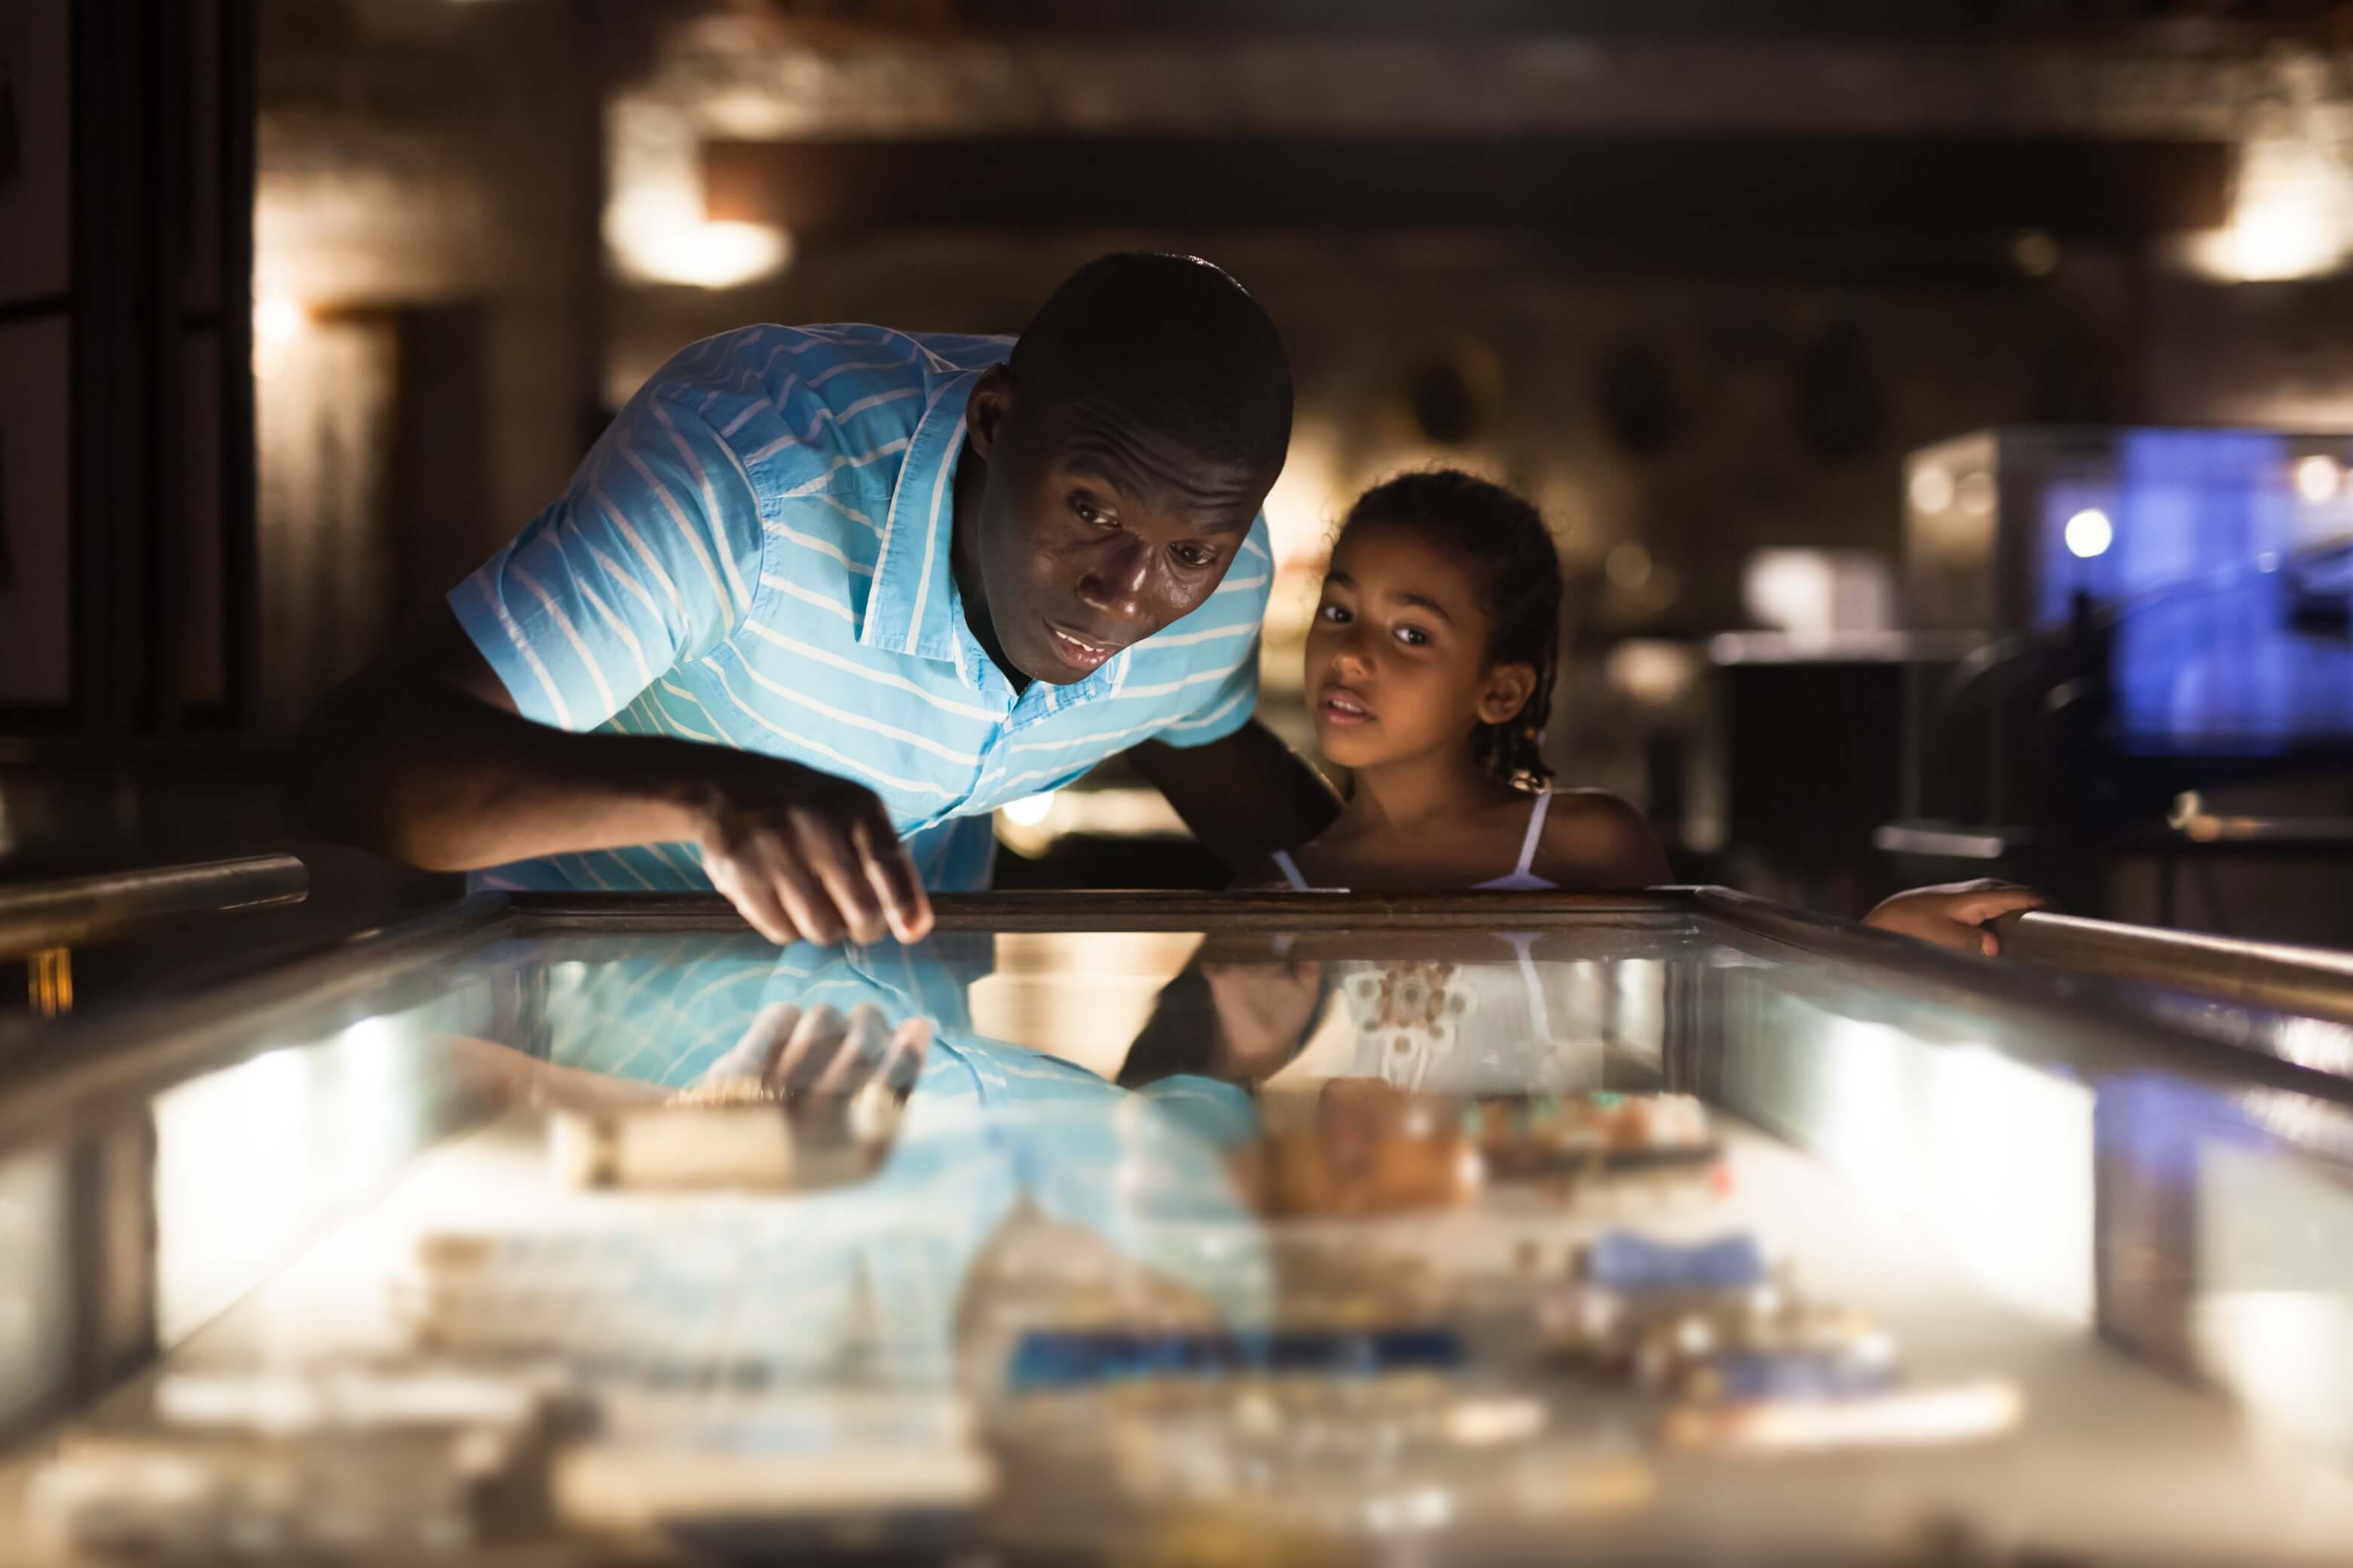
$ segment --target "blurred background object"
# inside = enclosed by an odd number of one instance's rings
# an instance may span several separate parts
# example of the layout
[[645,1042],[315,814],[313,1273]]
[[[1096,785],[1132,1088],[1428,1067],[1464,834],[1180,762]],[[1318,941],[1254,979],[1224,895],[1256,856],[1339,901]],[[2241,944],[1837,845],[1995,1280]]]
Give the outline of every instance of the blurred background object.
[[[1879,845],[1924,866],[2000,858],[2081,907],[2108,903],[2115,873],[2133,859],[2154,861],[2156,920],[2173,924],[2186,902],[2175,889],[2188,872],[2201,924],[2227,930],[2232,921],[2223,868],[2241,882],[2242,910],[2265,904],[2288,859],[2341,873],[2353,860],[2353,839],[2333,784],[2353,755],[2353,515],[2342,490],[2353,436],[2243,429],[2011,428],[1966,437],[1913,455],[1906,484],[1907,569],[1915,619],[1968,631],[1961,662],[1906,689],[1904,819],[1880,833]],[[2260,814],[2225,832],[2200,791]]]
[[[1891,858],[1881,826],[1976,834],[1974,870],[2048,875],[2017,830],[2059,822],[1935,793],[2026,789],[2007,720],[1971,742],[1931,711],[1982,644],[2030,633],[2114,673],[2127,714],[2159,689],[2126,647],[2158,623],[2120,621],[2101,656],[2066,637],[2076,584],[2100,606],[2242,553],[2242,541],[2136,504],[2028,500],[2014,431],[2092,426],[2134,473],[2195,459],[2150,437],[2199,426],[2315,433],[2353,427],[2353,237],[2347,8],[2323,0],[1838,0],[1834,5],[1209,2],[1179,8],[1035,0],[247,0],[0,2],[0,871],[70,870],[274,850],[274,748],[307,709],[554,496],[608,413],[683,342],[755,320],[1009,332],[1074,264],[1114,247],[1194,250],[1224,264],[1267,302],[1291,342],[1301,400],[1291,463],[1269,503],[1279,575],[1263,650],[1266,716],[1304,745],[1298,664],[1324,542],[1352,496],[1398,468],[1451,462],[1525,489],[1552,519],[1573,587],[1569,657],[1547,742],[1564,780],[1625,791],[1670,833],[1681,872],[1849,911],[1951,858]],[[2348,776],[2296,718],[2258,760],[2089,731],[2134,780],[2065,808],[2116,820],[2096,869],[2067,872],[2085,912],[2353,942],[2342,867],[2320,851],[2200,862],[2174,898],[2173,844],[2135,837],[2187,788],[2221,815],[2310,821],[2353,816]],[[1201,885],[1222,875],[1136,781],[1107,773],[1004,817],[1001,884]],[[2293,668],[2320,709],[2353,705],[2337,662],[2300,656],[2341,596],[2321,541],[2352,503],[2344,442],[2270,433],[2256,513],[2318,530],[2267,601],[2299,639],[2232,667],[2258,685]],[[321,850],[307,921],[357,920],[450,886]],[[1998,578],[1985,539],[2057,540],[2053,601],[1969,603],[1955,574]]]

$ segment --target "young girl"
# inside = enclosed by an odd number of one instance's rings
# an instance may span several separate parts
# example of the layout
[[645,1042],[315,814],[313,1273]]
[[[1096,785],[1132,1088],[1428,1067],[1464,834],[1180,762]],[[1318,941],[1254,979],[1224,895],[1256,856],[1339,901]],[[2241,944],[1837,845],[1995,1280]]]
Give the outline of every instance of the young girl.
[[[1368,489],[1353,506],[1338,535],[1306,647],[1304,685],[1321,750],[1352,774],[1353,789],[1342,816],[1314,841],[1279,854],[1251,882],[1306,889],[1415,891],[1484,889],[1632,889],[1670,879],[1660,840],[1638,810],[1606,791],[1554,789],[1540,744],[1553,698],[1561,637],[1562,581],[1554,542],[1537,509],[1505,489],[1456,469],[1406,473]],[[2027,889],[1970,883],[1900,894],[1873,911],[1868,922],[1946,944],[1992,952],[1995,940],[1979,923],[2042,901]]]
[[[1352,793],[1340,817],[1314,841],[1280,853],[1241,882],[1310,890],[1636,889],[1671,879],[1662,847],[1641,813],[1606,791],[1554,789],[1540,745],[1557,669],[1563,586],[1555,544],[1537,510],[1507,489],[1457,470],[1403,474],[1366,491],[1350,510],[1336,541],[1306,647],[1305,689],[1322,752],[1352,773]],[[1497,931],[1493,952],[1454,950],[1445,961],[1312,963],[1223,953],[1215,937],[1168,990],[1130,1053],[1120,1081],[1134,1087],[1179,1071],[1255,1080],[1284,1068],[1314,1030],[1335,989],[1345,999],[1350,1026],[1343,1080],[1401,1090],[1473,1094],[1562,1091],[1602,1083],[1601,1043],[1587,1025],[1608,999],[1576,991],[1572,966],[1537,963],[1535,932]],[[1873,912],[1870,923],[1989,952],[1993,939],[1976,923],[2040,901],[2031,892],[1988,884],[1902,893]]]

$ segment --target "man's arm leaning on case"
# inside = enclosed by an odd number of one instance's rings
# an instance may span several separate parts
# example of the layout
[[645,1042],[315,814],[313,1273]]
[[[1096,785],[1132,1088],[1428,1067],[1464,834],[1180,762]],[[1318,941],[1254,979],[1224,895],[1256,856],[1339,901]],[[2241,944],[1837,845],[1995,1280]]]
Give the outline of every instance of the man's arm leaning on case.
[[932,914],[919,879],[880,799],[863,786],[786,761],[670,738],[569,732],[522,718],[509,692],[448,610],[439,610],[404,641],[328,698],[294,741],[284,778],[284,814],[297,831],[367,848],[428,869],[468,870],[549,855],[679,840],[700,844],[714,885],[771,940],[879,941],[887,930],[908,941],[928,934]]
[[1189,829],[1232,868],[1257,865],[1276,849],[1287,849],[1314,839],[1338,816],[1342,802],[1323,775],[1255,717],[1229,734],[1197,747],[1176,747],[1153,740],[1132,748],[1128,755],[1146,779],[1163,793]]

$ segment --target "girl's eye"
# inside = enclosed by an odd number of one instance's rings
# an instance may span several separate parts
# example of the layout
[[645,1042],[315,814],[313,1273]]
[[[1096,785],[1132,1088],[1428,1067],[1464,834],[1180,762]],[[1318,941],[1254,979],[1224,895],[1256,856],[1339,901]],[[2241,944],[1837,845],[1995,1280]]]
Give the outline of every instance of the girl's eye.
[[1326,604],[1320,606],[1317,612],[1317,618],[1335,624],[1344,624],[1348,618],[1347,612],[1341,606],[1335,604]]
[[1395,635],[1399,641],[1409,646],[1418,647],[1426,645],[1430,640],[1429,636],[1418,627],[1405,626],[1398,628]]

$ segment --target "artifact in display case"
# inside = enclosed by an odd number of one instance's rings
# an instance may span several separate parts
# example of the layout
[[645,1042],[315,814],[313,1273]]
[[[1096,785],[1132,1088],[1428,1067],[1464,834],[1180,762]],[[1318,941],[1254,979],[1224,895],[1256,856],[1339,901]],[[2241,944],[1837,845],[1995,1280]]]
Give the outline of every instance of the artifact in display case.
[[1367,1216],[1457,1205],[1471,1201],[1482,1186],[1483,1170],[1477,1148],[1461,1129],[1456,1101],[1398,1089],[1377,1079],[1350,1078],[1332,1079],[1320,1090],[1313,1125],[1269,1137],[1268,1163],[1273,1175],[1268,1196],[1271,1213],[1299,1215]]
[[1486,1096],[1472,1104],[1465,1127],[1479,1149],[1489,1181],[1535,1183],[1557,1199],[1589,1207],[1623,1206],[1647,1198],[1667,1206],[1728,1193],[1732,1169],[1710,1132],[1706,1113],[1699,1100],[1685,1094],[1624,1092],[1598,1089],[1568,1095]]
[[1997,1377],[1919,1388],[1905,1381],[1893,1339],[1862,1312],[1799,1297],[1786,1269],[1772,1269],[1758,1238],[1744,1232],[1694,1244],[1666,1243],[1613,1230],[1581,1250],[1572,1283],[1537,1309],[1552,1342],[1575,1362],[1670,1400],[1659,1429],[1668,1447],[1774,1450],[1971,1440],[1996,1436],[2017,1425],[2022,1403],[2015,1385]]
[[863,1003],[847,1012],[778,1003],[762,1010],[737,1043],[690,1085],[659,1102],[558,1110],[551,1124],[550,1155],[558,1184],[572,1188],[622,1188],[814,1190],[857,1182],[873,1173],[886,1158],[910,1090],[931,1042],[932,1020],[919,1016],[891,1026],[872,1003]]
[[439,1361],[401,1361],[237,1373],[174,1373],[157,1381],[144,1413],[72,1433],[37,1475],[26,1503],[37,1530],[55,1550],[146,1561],[304,1560],[345,1553],[441,1553],[544,1536],[550,1525],[549,1455],[583,1416],[559,1371],[543,1364],[496,1368]]

